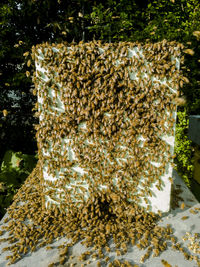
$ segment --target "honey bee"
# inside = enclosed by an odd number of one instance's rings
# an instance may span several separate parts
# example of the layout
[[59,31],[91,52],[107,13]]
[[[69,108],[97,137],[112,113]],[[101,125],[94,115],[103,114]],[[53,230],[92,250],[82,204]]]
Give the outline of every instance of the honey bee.
[[50,250],[54,248],[50,246],[48,246],[47,245],[46,250]]
[[193,214],[197,214],[198,212],[192,209],[190,209],[189,212]]
[[183,209],[185,208],[185,204],[186,203],[182,202],[180,208]]
[[162,259],[161,261],[164,266],[167,267],[171,267],[173,266],[169,264],[166,260]]
[[184,252],[183,254],[185,259],[188,260],[189,260],[190,256],[188,253]]
[[112,251],[111,250],[108,246],[105,246],[105,250],[108,252]]

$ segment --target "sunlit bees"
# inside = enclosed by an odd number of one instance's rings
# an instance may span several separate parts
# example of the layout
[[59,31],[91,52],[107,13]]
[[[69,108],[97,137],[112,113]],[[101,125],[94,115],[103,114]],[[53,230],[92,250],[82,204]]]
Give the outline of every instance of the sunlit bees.
[[186,203],[182,202],[180,208],[183,209],[185,208],[185,204]]
[[26,71],[26,76],[29,77],[30,76],[30,72],[28,71]]
[[[168,108],[171,114],[176,105],[170,105],[174,98],[168,87],[151,81],[147,78],[132,81],[128,72],[138,69],[138,76],[144,72],[148,75],[149,72],[159,78],[170,76],[175,85],[182,86],[188,82],[176,69],[170,59],[173,52],[173,48],[168,49],[168,43],[164,41],[156,45],[149,44],[149,49],[144,54],[152,64],[149,71],[138,58],[127,59],[129,46],[139,46],[138,43],[105,44],[94,41],[89,43],[50,45],[46,43],[33,48],[36,59],[40,53],[45,56],[41,62],[46,70],[45,75],[47,79],[43,81],[43,74],[37,70],[34,74],[33,81],[35,85],[34,94],[44,99],[43,103],[38,103],[37,109],[37,116],[41,116],[40,123],[36,126],[39,158],[38,165],[28,179],[27,184],[23,185],[23,191],[19,192],[16,198],[30,204],[31,210],[23,205],[19,207],[16,200],[10,213],[23,221],[27,218],[32,220],[39,228],[14,230],[9,242],[14,241],[14,236],[22,241],[15,249],[17,253],[25,254],[34,251],[43,246],[48,250],[52,248],[51,244],[60,236],[65,236],[72,239],[71,247],[77,242],[80,234],[84,245],[90,247],[93,243],[95,252],[94,257],[103,259],[103,252],[111,252],[108,242],[110,237],[115,235],[116,255],[126,253],[128,249],[128,239],[126,235],[131,236],[130,243],[133,247],[137,244],[141,249],[150,247],[156,257],[165,249],[164,243],[158,242],[164,233],[159,229],[151,236],[156,225],[157,217],[140,209],[138,203],[140,198],[137,194],[137,187],[145,169],[148,173],[145,178],[143,194],[147,203],[146,195],[150,192],[146,188],[153,182],[157,182],[157,187],[161,191],[161,183],[157,180],[164,170],[168,158],[163,156],[163,152],[169,150],[166,144],[161,142],[156,134],[158,130],[162,133],[167,131],[164,126],[166,119],[164,111]],[[161,152],[163,157],[161,169],[157,169],[144,159],[144,155],[149,154],[149,160],[158,159]],[[60,252],[60,264],[64,264],[67,260],[68,247],[64,243]],[[48,175],[59,176],[46,182],[41,171],[46,164]],[[144,148],[139,146],[136,136],[142,134],[147,138]],[[108,266],[130,266],[117,260],[111,264],[109,257],[105,257]],[[78,166],[84,168],[88,171],[87,175],[81,175],[72,170]],[[118,187],[113,185],[112,181],[116,174],[119,178]],[[103,183],[109,187],[103,191],[99,190],[98,186]],[[88,129],[78,128],[81,122],[88,124]],[[69,147],[75,151],[77,159],[73,160]],[[127,157],[128,164],[121,160],[119,164],[115,159]],[[131,216],[127,216],[128,204],[132,205]],[[79,257],[83,260],[92,255],[83,254]],[[127,196],[131,196],[134,203],[127,203]],[[149,250],[141,260],[145,261],[149,256]],[[9,230],[20,228],[12,223]],[[127,144],[126,150],[115,146]],[[72,141],[66,145],[63,138],[68,138]],[[73,195],[79,201],[80,207],[74,202]],[[93,145],[86,144],[85,139],[92,141]],[[53,52],[52,47],[60,49],[60,52]],[[143,238],[144,233],[148,229],[150,233]],[[59,187],[64,192],[55,193]],[[120,64],[116,66],[116,59],[120,59]],[[120,241],[116,237],[116,233],[120,233]],[[105,49],[100,54],[98,47]],[[43,150],[49,150],[49,154],[44,154]],[[31,62],[27,61],[27,66],[31,67]],[[170,120],[171,126],[176,122]],[[109,113],[110,117],[106,117],[105,113]],[[88,192],[89,198],[84,198]],[[166,228],[166,234],[171,235]],[[137,156],[137,160],[130,157]],[[35,188],[35,184],[42,185]],[[47,202],[47,195],[51,200]],[[15,257],[8,260],[17,260]],[[40,47],[41,53],[37,52]]]
[[60,258],[59,262],[61,265],[65,263],[67,259],[65,258],[67,257],[64,257]]
[[184,216],[180,218],[183,220],[185,220],[189,218],[189,216]]
[[171,267],[172,265],[167,262],[166,260],[162,259],[161,262],[163,265],[163,266],[167,267]]

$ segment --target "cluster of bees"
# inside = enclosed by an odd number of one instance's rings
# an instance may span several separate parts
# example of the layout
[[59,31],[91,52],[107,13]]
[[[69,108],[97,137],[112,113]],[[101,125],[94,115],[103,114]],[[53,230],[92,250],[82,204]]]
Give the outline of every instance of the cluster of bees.
[[[61,266],[70,261],[72,257],[68,249],[79,241],[89,249],[78,256],[81,263],[81,267],[86,266],[92,262],[97,261],[97,266],[105,266],[114,267],[118,266],[125,267],[139,267],[140,263],[121,259],[115,259],[109,257],[109,253],[115,251],[117,256],[125,255],[130,246],[136,246],[145,253],[140,259],[141,264],[150,257],[157,257],[165,250],[170,247],[183,253],[185,258],[189,260],[196,260],[197,266],[200,266],[200,259],[199,255],[190,255],[184,247],[179,243],[173,233],[173,229],[168,225],[165,227],[157,225],[161,215],[149,212],[135,204],[128,203],[123,193],[118,193],[118,200],[113,201],[107,194],[102,194],[101,198],[96,194],[88,200],[85,206],[71,211],[67,214],[66,212],[62,212],[57,208],[44,210],[42,206],[42,188],[40,184],[42,166],[39,160],[38,164],[14,197],[14,201],[8,209],[8,216],[0,230],[0,242],[8,242],[7,247],[4,247],[1,252],[10,252],[10,255],[6,256],[9,265],[17,262],[27,253],[32,253],[42,247],[46,246],[46,251],[55,248],[54,241],[67,236],[67,241],[56,247],[59,251],[59,260],[50,263],[48,267]],[[114,248],[108,244],[112,237],[114,244]],[[169,266],[166,261],[161,261],[165,266]],[[4,235],[5,233],[10,234],[5,239]]]
[[[59,204],[61,209],[71,209],[74,204],[78,205],[86,200],[86,191],[90,193],[101,190],[99,186],[106,185],[108,195],[112,189],[116,192],[125,192],[127,199],[132,202],[139,203],[144,200],[149,210],[151,207],[148,198],[152,196],[151,185],[155,184],[158,190],[162,190],[162,181],[161,177],[169,163],[173,161],[172,147],[160,137],[164,135],[174,136],[175,113],[177,104],[176,100],[184,83],[189,82],[177,65],[176,57],[180,58],[180,64],[184,63],[184,57],[180,55],[184,45],[165,41],[154,44],[145,44],[124,42],[109,44],[97,41],[75,44],[50,44],[45,43],[32,48],[32,59],[36,61],[43,70],[37,69],[33,76],[33,81],[35,85],[35,92],[41,100],[36,103],[37,115],[40,119],[40,124],[36,125],[39,156],[43,166],[47,166],[47,174],[58,178],[53,180],[42,179],[41,183],[44,188],[44,195],[49,197],[48,207]],[[68,147],[73,148],[76,157],[70,159]],[[86,173],[82,174],[74,170],[74,166],[85,169]],[[159,167],[154,166],[150,161],[159,162]],[[79,126],[85,123],[86,128]],[[71,141],[64,143],[65,138]],[[70,188],[66,188],[66,184],[70,184]],[[85,185],[89,185],[89,190]],[[140,139],[141,135],[144,139]]]
[[192,233],[186,232],[185,237],[184,235],[182,239],[185,241],[188,240],[190,243],[188,245],[189,250],[193,252],[194,253],[200,254],[200,235],[199,233],[195,233],[193,237],[191,234]]
[[[160,191],[162,182],[160,177],[165,170],[166,164],[174,159],[169,147],[161,138],[162,134],[173,135],[174,119],[173,115],[176,110],[176,98],[181,95],[179,88],[188,81],[176,66],[176,61],[170,57],[180,57],[181,65],[184,59],[181,55],[182,45],[174,42],[169,43],[165,40],[155,44],[144,44],[123,42],[114,44],[104,44],[99,41],[94,41],[89,43],[49,45],[46,43],[32,48],[32,59],[37,61],[40,57],[41,66],[45,71],[38,70],[32,77],[36,87],[34,92],[42,101],[36,103],[36,116],[40,117],[40,124],[36,125],[37,133],[39,160],[35,169],[15,196],[13,204],[8,209],[9,218],[4,222],[8,225],[3,226],[2,236],[5,230],[10,232],[9,237],[0,239],[0,242],[7,241],[12,245],[3,249],[13,253],[7,257],[9,264],[19,261],[24,254],[34,251],[43,246],[47,245],[47,249],[52,249],[49,245],[62,236],[72,241],[64,243],[60,246],[59,262],[50,263],[51,267],[67,262],[70,256],[68,248],[80,240],[87,247],[91,249],[79,256],[83,262],[82,267],[90,263],[89,257],[98,260],[97,265],[106,264],[110,267],[115,266],[139,266],[135,263],[116,259],[112,261],[107,254],[112,251],[108,243],[111,238],[114,240],[116,256],[124,255],[128,250],[129,245],[136,246],[145,253],[140,260],[141,264],[151,256],[156,257],[171,245],[176,245],[176,239],[170,226],[164,227],[158,226],[157,222],[162,214],[156,214],[143,208],[139,204],[142,197],[146,198],[152,194],[150,187],[152,183],[156,183]],[[56,176],[58,171],[61,175],[53,181],[45,180],[43,176],[43,166],[47,166],[48,174]],[[65,137],[71,141],[67,144],[73,147],[76,158],[71,160],[64,143]],[[87,171],[87,175],[72,171],[73,167],[78,165]],[[58,203],[49,205],[45,207],[46,195]],[[160,167],[156,167],[150,164],[149,160],[160,162]],[[129,56],[136,46],[137,56]],[[79,127],[81,123],[86,123],[86,128]],[[143,135],[145,142],[136,138]],[[138,185],[142,186],[142,190],[138,194]],[[108,186],[99,190],[100,184]],[[72,196],[81,202],[73,202]],[[113,180],[117,177],[118,181],[114,185]],[[83,184],[89,184],[88,191]],[[71,185],[71,189],[66,188],[67,184]],[[148,76],[154,76],[153,82]],[[163,82],[165,77],[171,80]],[[197,256],[196,260],[199,265],[200,260]],[[89,195],[86,200],[85,196],[89,191]],[[131,75],[137,77],[132,80]],[[126,162],[121,160],[126,157]],[[57,197],[58,189],[61,190]],[[121,158],[118,162],[115,158]],[[77,182],[74,186],[73,180]]]

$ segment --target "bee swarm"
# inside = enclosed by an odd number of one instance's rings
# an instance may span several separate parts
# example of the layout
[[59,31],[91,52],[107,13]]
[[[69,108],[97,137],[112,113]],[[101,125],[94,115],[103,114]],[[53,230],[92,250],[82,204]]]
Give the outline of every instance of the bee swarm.
[[[39,157],[44,170],[41,182],[43,189],[43,205],[48,208],[56,206],[65,211],[81,205],[90,198],[93,192],[106,192],[110,195],[112,191],[125,193],[127,200],[151,208],[149,199],[154,195],[150,186],[155,185],[154,192],[162,190],[164,180],[160,177],[165,175],[168,168],[169,177],[172,171],[171,164],[173,160],[173,146],[160,137],[167,136],[174,140],[174,128],[176,116],[177,97],[180,93],[179,89],[187,80],[179,69],[176,58],[181,56],[183,45],[173,42],[169,43],[165,41],[154,44],[145,44],[124,42],[109,44],[104,44],[99,41],[87,43],[71,44],[69,48],[66,44],[43,44],[33,47],[32,59],[36,61],[36,71],[33,76],[38,99],[36,116],[40,118],[40,124],[36,125]],[[184,58],[182,56],[179,63],[183,63]]]
[[[36,89],[33,93],[38,95],[38,99],[43,101],[36,103],[36,116],[40,117],[40,124],[36,125],[39,159],[37,166],[15,196],[15,200],[8,210],[9,215],[8,224],[2,229],[10,232],[9,238],[2,238],[0,242],[7,241],[12,245],[4,249],[13,252],[9,258],[10,264],[15,262],[28,252],[32,252],[43,246],[48,245],[46,249],[52,249],[49,245],[54,242],[56,238],[65,237],[72,239],[70,243],[62,243],[59,262],[48,266],[63,264],[69,260],[68,248],[81,240],[85,246],[95,248],[80,255],[79,260],[85,261],[88,257],[98,259],[97,267],[106,262],[110,266],[137,266],[127,261],[115,260],[111,263],[106,254],[111,251],[108,242],[112,237],[117,255],[122,255],[126,253],[129,245],[136,245],[140,250],[148,249],[141,259],[142,263],[151,256],[155,257],[167,249],[169,242],[176,243],[170,226],[164,227],[158,226],[157,222],[160,216],[140,206],[140,200],[143,196],[148,204],[147,196],[151,196],[150,184],[156,183],[159,191],[163,182],[160,177],[165,170],[166,165],[174,159],[170,148],[160,137],[163,133],[170,135],[174,134],[174,119],[173,115],[176,110],[176,97],[180,95],[179,87],[188,81],[176,67],[176,60],[171,60],[171,56],[180,57],[183,45],[164,40],[155,44],[123,43],[105,44],[95,41],[88,43],[70,44],[70,49],[64,44],[42,44],[32,48],[32,60],[43,56],[42,65],[46,71],[47,81],[42,72],[35,73],[33,79]],[[70,139],[70,145],[74,148],[76,159],[72,160],[68,157],[68,150],[63,141],[65,137]],[[138,51],[138,57],[128,57],[129,52],[136,46],[143,49],[144,59]],[[43,169],[46,165],[48,175],[56,176],[59,171],[59,177],[53,181],[44,180]],[[71,169],[77,165],[87,170],[87,174],[81,174]],[[131,79],[129,75],[137,69],[139,79]],[[141,134],[145,140],[142,147],[137,139]],[[149,163],[150,160],[159,162],[160,166],[156,167]],[[159,81],[166,77],[172,81],[164,83]],[[47,195],[53,201],[49,201],[46,209],[45,204]],[[80,123],[86,123],[87,129],[79,127]],[[116,161],[116,158],[126,157],[126,161]],[[144,58],[151,62],[147,68]],[[157,79],[153,81],[147,76],[152,75]],[[143,187],[138,194],[138,184]],[[122,147],[124,143],[128,145],[124,151]],[[85,181],[90,186],[86,190]],[[102,190],[98,185],[106,185]],[[100,51],[99,47],[103,47],[104,53]],[[24,223],[27,218],[31,223]],[[85,139],[91,141],[87,145]],[[183,56],[179,62],[183,63]],[[17,203],[24,202],[23,206]],[[117,176],[117,182],[113,183]],[[75,180],[76,184],[71,183]],[[71,187],[67,188],[68,183]]]

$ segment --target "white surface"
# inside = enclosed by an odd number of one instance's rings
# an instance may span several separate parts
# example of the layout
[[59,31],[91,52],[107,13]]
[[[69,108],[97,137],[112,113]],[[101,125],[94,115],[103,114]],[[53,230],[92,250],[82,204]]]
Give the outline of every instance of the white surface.
[[[189,190],[175,170],[172,175],[174,179],[174,183],[180,185],[183,192],[179,195],[182,197],[186,207],[181,211],[180,207],[173,210],[166,214],[159,223],[160,226],[165,226],[170,225],[174,231],[174,234],[178,242],[182,243],[186,249],[189,241],[183,241],[182,238],[186,232],[190,232],[193,236],[196,233],[200,233],[200,211],[196,214],[189,213],[190,209],[194,209],[195,207],[200,208],[200,204]],[[146,253],[146,250],[140,250],[135,246],[128,246],[128,252],[122,256],[116,256],[115,252],[106,253],[112,260],[117,259],[129,260],[133,264],[137,264],[141,267],[162,267],[161,259],[167,260],[173,267],[176,265],[179,267],[197,267],[196,261],[191,261],[185,260],[183,254],[178,251],[175,251],[170,247],[165,251],[161,253],[159,257],[154,258],[151,256],[147,261],[142,264],[140,262],[140,257]],[[30,252],[19,261],[11,266],[20,267],[48,267],[48,264],[59,261],[59,250],[56,248],[64,242],[68,243],[72,241],[62,237],[60,240],[56,241],[51,244],[54,248],[51,250],[47,250],[43,247],[32,253]],[[74,256],[73,260],[69,260],[64,266],[68,267],[70,263],[76,263],[75,266],[80,267],[82,262],[77,259],[84,252],[90,250],[81,244],[81,240],[73,246],[69,248],[70,255]],[[9,242],[0,242],[0,267],[6,267],[8,260],[4,259],[11,254],[7,251],[2,253],[3,248],[8,246]],[[85,266],[96,267],[97,261],[93,260],[90,264],[86,264]],[[2,220],[0,222],[0,229],[4,225],[3,220],[9,215],[6,213]],[[9,236],[7,231],[1,238],[5,238]],[[184,216],[190,217],[186,220],[180,219]],[[114,243],[109,242],[110,247],[114,247]],[[102,263],[101,267],[106,267],[106,265]],[[181,203],[179,202],[179,207]]]

